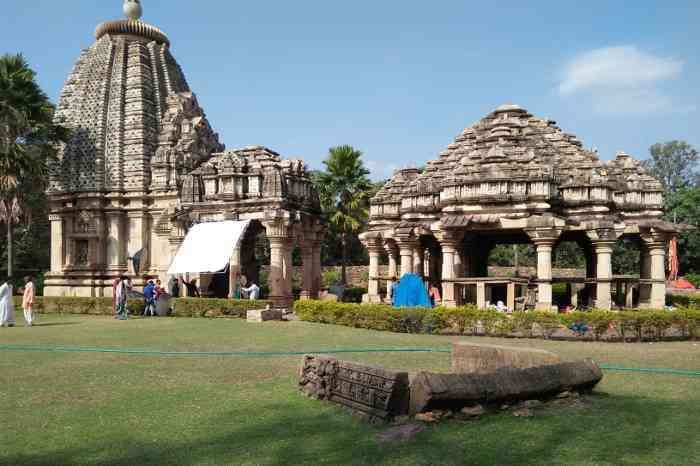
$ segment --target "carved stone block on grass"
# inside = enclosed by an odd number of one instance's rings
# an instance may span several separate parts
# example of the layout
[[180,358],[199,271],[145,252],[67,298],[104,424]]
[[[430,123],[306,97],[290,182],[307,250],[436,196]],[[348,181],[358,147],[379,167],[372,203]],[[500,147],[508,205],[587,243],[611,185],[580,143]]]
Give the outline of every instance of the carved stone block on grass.
[[408,373],[388,370],[382,368],[345,361],[322,355],[308,355],[304,357],[300,372],[299,387],[301,392],[316,399],[329,401],[343,406],[372,420],[378,419],[385,421],[408,414],[409,380]]
[[263,309],[259,310],[251,310],[247,311],[247,322],[261,323],[267,321],[281,321],[284,314],[282,310],[272,309]]

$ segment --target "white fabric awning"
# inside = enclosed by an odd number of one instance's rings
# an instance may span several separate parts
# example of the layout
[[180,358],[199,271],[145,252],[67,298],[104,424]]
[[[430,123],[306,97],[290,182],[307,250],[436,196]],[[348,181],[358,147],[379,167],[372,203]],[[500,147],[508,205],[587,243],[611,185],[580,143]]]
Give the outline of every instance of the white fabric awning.
[[173,275],[189,273],[211,273],[220,271],[226,267],[229,263],[235,248],[237,248],[250,222],[251,221],[229,221],[202,223],[195,225],[190,229],[185,238],[168,270],[168,275]]

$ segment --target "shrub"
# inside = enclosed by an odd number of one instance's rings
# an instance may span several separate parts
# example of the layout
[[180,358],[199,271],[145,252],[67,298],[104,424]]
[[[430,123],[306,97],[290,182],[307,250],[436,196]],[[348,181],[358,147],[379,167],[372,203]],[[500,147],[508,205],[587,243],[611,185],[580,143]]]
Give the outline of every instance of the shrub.
[[677,307],[682,307],[689,308],[700,309],[700,293],[692,293],[688,294],[672,294],[668,296],[668,298],[671,304]]
[[686,308],[673,312],[663,310],[655,311],[633,311],[617,312],[596,310],[587,312],[577,312],[559,315],[548,312],[517,312],[510,315],[490,310],[478,310],[473,306],[453,308],[407,308],[397,309],[381,304],[356,304],[315,301],[303,301],[295,303],[295,309],[300,318],[305,321],[343,325],[379,330],[407,333],[442,333],[477,334],[480,325],[487,336],[511,336],[519,334],[529,337],[533,336],[535,328],[539,328],[542,338],[549,338],[563,326],[569,327],[576,323],[580,328],[588,328],[596,340],[600,340],[610,328],[615,328],[622,338],[629,337],[638,341],[650,338],[658,340],[664,337],[668,329],[676,325],[686,337],[697,337],[700,329],[700,309]]
[[700,273],[688,273],[690,274],[686,274],[684,278],[691,282],[696,288],[700,288]]

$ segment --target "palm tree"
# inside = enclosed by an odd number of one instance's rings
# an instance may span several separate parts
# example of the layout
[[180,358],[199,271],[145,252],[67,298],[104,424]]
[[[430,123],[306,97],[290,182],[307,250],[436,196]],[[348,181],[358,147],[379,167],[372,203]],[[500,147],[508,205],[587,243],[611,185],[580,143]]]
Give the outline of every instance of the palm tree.
[[[14,262],[13,246],[13,225],[19,221],[21,216],[22,192],[26,189],[22,185],[28,180],[45,180],[47,172],[47,160],[55,154],[55,144],[66,137],[65,130],[53,124],[53,106],[46,95],[37,84],[35,74],[21,55],[3,55],[0,59],[0,220],[7,225],[7,274],[12,275]],[[31,186],[30,189],[37,189],[37,186]]]
[[322,207],[328,218],[331,228],[337,232],[341,240],[342,253],[341,266],[342,284],[347,284],[348,245],[351,235],[356,235],[361,231],[366,223],[369,212],[369,203],[372,193],[372,184],[368,177],[369,173],[362,161],[362,152],[348,145],[330,148],[328,156],[324,162],[325,171],[315,173],[315,183],[319,193]]

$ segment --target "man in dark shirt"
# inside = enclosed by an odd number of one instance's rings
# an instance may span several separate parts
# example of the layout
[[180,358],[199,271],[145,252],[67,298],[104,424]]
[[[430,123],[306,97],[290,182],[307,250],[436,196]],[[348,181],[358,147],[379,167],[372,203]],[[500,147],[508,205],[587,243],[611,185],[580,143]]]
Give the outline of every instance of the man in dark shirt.
[[145,307],[143,314],[144,316],[155,315],[155,286],[154,281],[150,280],[144,289],[144,293]]

